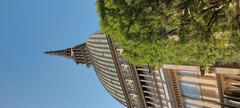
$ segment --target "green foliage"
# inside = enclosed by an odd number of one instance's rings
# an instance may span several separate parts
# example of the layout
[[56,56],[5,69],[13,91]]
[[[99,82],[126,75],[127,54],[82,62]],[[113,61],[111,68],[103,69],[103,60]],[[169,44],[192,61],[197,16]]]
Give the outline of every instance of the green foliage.
[[198,65],[206,67],[213,66],[216,60],[221,58],[223,63],[227,63],[239,60],[240,58],[240,5],[239,0],[97,0],[97,8],[100,18],[101,30],[105,33],[111,35],[124,49],[125,56],[131,63],[140,65],[145,64],[149,64],[153,66],[160,66],[163,64],[175,64]]

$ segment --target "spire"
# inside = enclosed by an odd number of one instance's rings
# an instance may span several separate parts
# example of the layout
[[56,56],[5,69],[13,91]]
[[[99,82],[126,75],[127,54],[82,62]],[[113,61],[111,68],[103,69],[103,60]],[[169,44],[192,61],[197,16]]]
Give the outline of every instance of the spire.
[[60,56],[70,59],[72,59],[78,64],[86,64],[88,67],[91,66],[91,61],[90,56],[87,49],[86,44],[87,43],[83,43],[83,44],[78,45],[72,48],[69,48],[61,50],[53,51],[46,51],[45,54]]
[[53,55],[60,56],[64,57],[69,59],[72,58],[72,52],[71,54],[72,50],[71,48],[68,48],[66,49],[54,51],[46,51],[45,54]]

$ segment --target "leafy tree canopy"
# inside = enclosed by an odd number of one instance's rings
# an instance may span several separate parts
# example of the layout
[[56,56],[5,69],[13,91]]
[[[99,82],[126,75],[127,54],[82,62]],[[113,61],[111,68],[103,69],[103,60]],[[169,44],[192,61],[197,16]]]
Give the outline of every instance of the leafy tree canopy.
[[240,58],[240,0],[97,0],[97,8],[100,18],[101,30],[105,33],[111,35],[124,49],[125,56],[131,63],[140,65],[148,63],[153,66],[160,66],[163,64],[176,64],[197,65],[206,67],[213,66],[218,59],[221,59],[223,64],[239,60]]

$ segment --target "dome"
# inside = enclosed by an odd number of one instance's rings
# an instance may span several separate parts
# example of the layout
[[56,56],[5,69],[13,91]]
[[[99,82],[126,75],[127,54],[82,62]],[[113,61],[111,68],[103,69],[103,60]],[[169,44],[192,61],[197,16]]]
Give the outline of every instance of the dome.
[[92,64],[95,70],[100,81],[104,87],[116,100],[125,105],[126,105],[126,101],[120,83],[117,73],[116,68],[114,64],[113,58],[109,47],[107,38],[105,34],[99,33],[95,33],[88,39],[87,43],[87,47],[90,54],[92,60]]

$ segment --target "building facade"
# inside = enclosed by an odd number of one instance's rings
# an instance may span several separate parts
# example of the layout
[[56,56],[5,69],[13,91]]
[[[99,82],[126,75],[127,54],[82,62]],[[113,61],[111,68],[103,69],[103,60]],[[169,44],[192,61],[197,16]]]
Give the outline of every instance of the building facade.
[[212,73],[208,73],[201,75],[200,67],[196,66],[169,65],[165,65],[161,68],[154,68],[147,65],[143,66],[137,66],[128,63],[128,61],[124,59],[123,55],[124,51],[110,36],[98,32],[90,36],[86,43],[78,45],[72,48],[68,48],[63,50],[45,52],[46,54],[62,56],[69,59],[73,59],[78,64],[85,64],[89,67],[93,67],[101,83],[111,96],[121,103],[129,108],[236,108],[240,107],[240,70],[238,65],[234,66],[234,68],[229,68],[229,66],[224,67],[215,67]]

